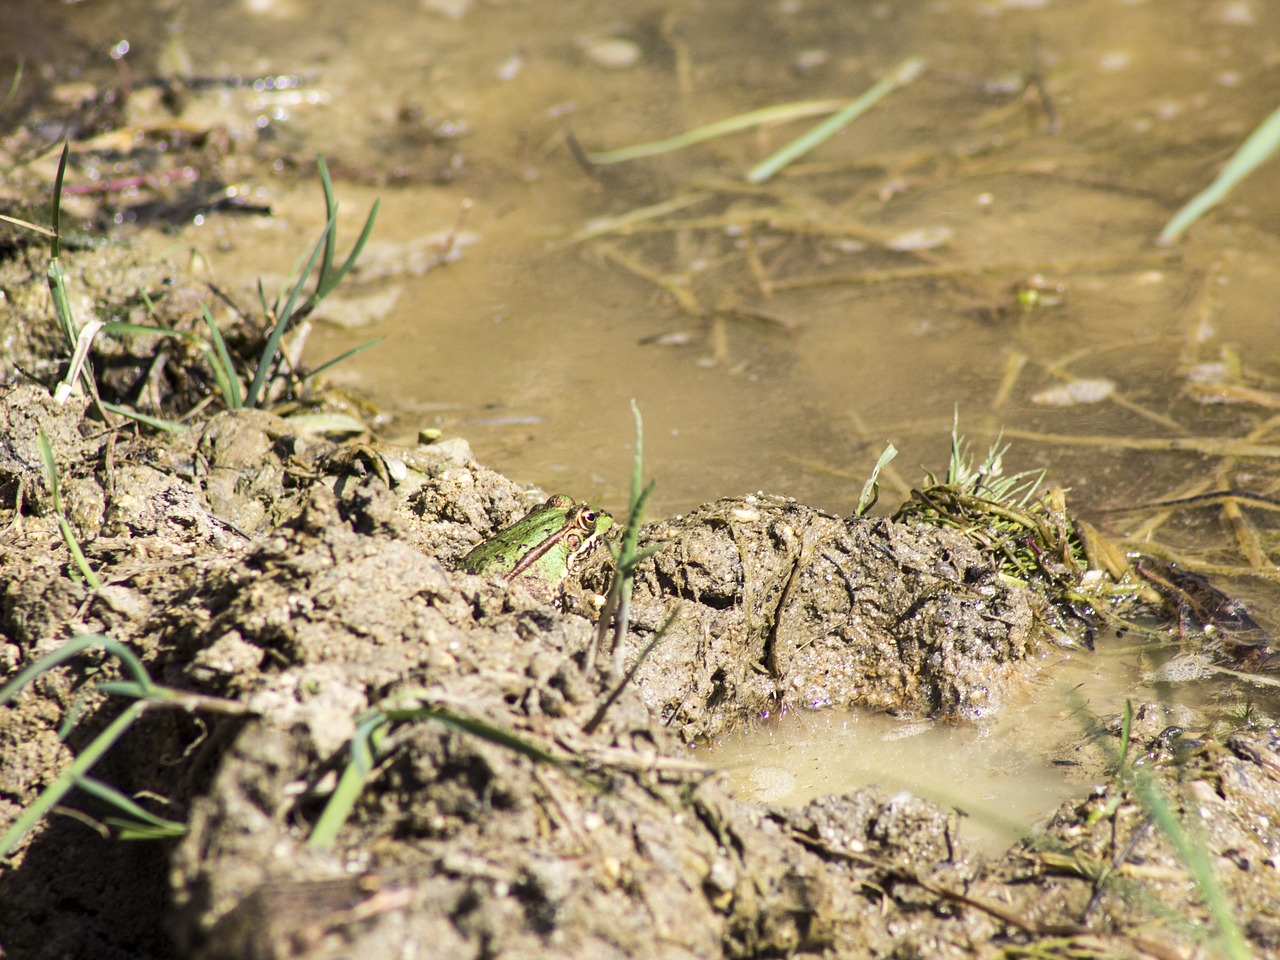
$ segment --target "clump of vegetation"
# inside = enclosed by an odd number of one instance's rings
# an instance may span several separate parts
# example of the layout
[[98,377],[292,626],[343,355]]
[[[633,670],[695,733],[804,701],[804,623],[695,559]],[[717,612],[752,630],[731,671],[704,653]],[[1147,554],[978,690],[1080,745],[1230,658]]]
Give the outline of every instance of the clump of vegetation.
[[1009,446],[998,439],[979,462],[957,430],[953,428],[949,466],[943,479],[927,472],[925,483],[893,514],[896,521],[914,520],[957,529],[997,563],[1003,578],[1027,585],[1046,600],[1062,627],[1069,621],[1090,623],[1098,612],[1111,612],[1118,602],[1130,599],[1135,591],[1130,565],[1125,553],[1067,513],[1065,493],[1059,488],[1042,489],[1045,470],[1006,474],[1002,465]]
[[[97,337],[147,337],[182,341],[191,347],[204,365],[204,375],[194,374],[187,379],[205,382],[225,409],[265,406],[338,363],[380,341],[366,343],[308,372],[296,370],[286,357],[281,342],[344,280],[359,258],[372,231],[378,209],[375,202],[354,245],[340,264],[337,259],[336,228],[338,204],[324,159],[317,160],[326,206],[326,225],[302,265],[271,300],[258,282],[259,318],[236,308],[243,324],[256,332],[241,334],[233,350],[206,304],[199,305],[205,331],[92,318],[83,320],[73,315],[62,260],[63,233],[61,211],[68,151],[64,145],[54,185],[50,229],[8,216],[8,221],[50,238],[48,281],[58,327],[71,358],[65,373],[53,390],[55,398],[63,403],[79,384],[94,403],[103,421],[111,422],[111,415],[122,416],[163,431],[179,429],[181,421],[216,398],[212,393],[193,398],[191,410],[173,409],[168,417],[155,416],[128,404],[106,399],[104,386],[94,369],[92,351]],[[159,314],[155,303],[145,291],[139,293],[150,316]]]
[[1090,649],[1096,629],[1103,622],[1158,638],[1172,631],[1179,640],[1211,640],[1220,654],[1235,665],[1255,669],[1273,667],[1276,661],[1269,636],[1251,617],[1242,603],[1214,585],[1208,578],[1157,556],[1158,549],[1126,550],[1086,522],[1069,514],[1064,489],[1043,486],[1045,471],[1035,470],[1006,475],[1002,465],[1009,446],[998,439],[979,462],[953,426],[949,466],[943,479],[927,472],[925,481],[893,515],[894,520],[923,522],[957,529],[997,563],[1002,578],[1028,586],[1044,603],[1042,610],[1065,641],[1079,636]]

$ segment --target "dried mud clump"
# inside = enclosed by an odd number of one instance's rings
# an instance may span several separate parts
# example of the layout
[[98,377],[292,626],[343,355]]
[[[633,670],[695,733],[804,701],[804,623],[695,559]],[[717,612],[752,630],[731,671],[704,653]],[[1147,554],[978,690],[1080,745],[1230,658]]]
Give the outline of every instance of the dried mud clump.
[[1025,677],[1042,642],[1029,593],[1000,579],[990,558],[982,556],[966,538],[946,529],[881,520],[831,517],[789,499],[757,496],[708,504],[683,518],[652,524],[643,545],[665,545],[641,571],[635,602],[636,633],[642,638],[660,627],[678,597],[679,616],[640,675],[641,691],[658,716],[686,739],[716,735],[746,717],[769,715],[783,709],[860,706],[922,716],[975,718],[995,710],[1013,683]]

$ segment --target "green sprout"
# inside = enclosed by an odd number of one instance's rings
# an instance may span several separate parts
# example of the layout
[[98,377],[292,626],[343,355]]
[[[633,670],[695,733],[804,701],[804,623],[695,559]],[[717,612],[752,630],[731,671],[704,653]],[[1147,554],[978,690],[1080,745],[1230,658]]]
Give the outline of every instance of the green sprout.
[[[100,334],[153,336],[183,339],[200,348],[211,369],[224,405],[229,409],[262,406],[267,400],[267,385],[281,362],[280,345],[284,334],[317,307],[348,275],[363,251],[372,230],[380,202],[374,202],[355,243],[342,263],[336,261],[336,225],[338,206],[329,172],[322,158],[317,161],[324,193],[327,223],[303,267],[274,301],[269,304],[259,282],[259,299],[270,328],[256,365],[246,376],[249,388],[242,390],[241,377],[225,341],[207,307],[201,307],[209,337],[149,325],[91,320],[81,326],[72,313],[61,258],[61,208],[69,145],[64,145],[55,177],[50,229],[7,216],[2,219],[50,237],[50,258],[47,275],[57,321],[72,358],[68,371],[54,392],[55,399],[65,402],[78,380],[103,413],[113,413],[161,430],[174,431],[182,428],[177,422],[147,415],[100,399],[89,355],[94,338]],[[303,382],[380,342],[381,338],[351,349],[300,378]],[[308,296],[303,293],[318,264],[315,286]],[[149,310],[154,314],[154,305],[143,295]]]
[[94,590],[100,590],[101,584],[84,555],[72,530],[63,508],[56,462],[50,441],[44,431],[39,431],[37,438],[37,442],[42,458],[47,482],[49,486],[53,502],[53,506],[61,532],[77,568],[88,585]]

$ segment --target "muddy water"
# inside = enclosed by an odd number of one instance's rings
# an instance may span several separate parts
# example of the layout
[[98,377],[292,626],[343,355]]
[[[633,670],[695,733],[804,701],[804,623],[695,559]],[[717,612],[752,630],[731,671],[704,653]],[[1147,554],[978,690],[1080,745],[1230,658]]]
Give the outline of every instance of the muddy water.
[[[631,457],[631,397],[645,413],[647,472],[658,479],[655,512],[675,512],[721,495],[766,489],[847,514],[886,440],[902,451],[884,498],[895,503],[925,467],[943,468],[951,419],[983,446],[1002,428],[1015,442],[1010,467],[1046,466],[1080,510],[1116,536],[1144,530],[1136,519],[1099,510],[1226,485],[1271,493],[1273,463],[1140,448],[1133,438],[1270,438],[1265,405],[1206,405],[1190,380],[1198,364],[1223,362],[1228,380],[1271,394],[1280,366],[1277,164],[1262,168],[1173,249],[1152,244],[1162,225],[1280,100],[1280,10],[1264,2],[1078,2],[756,3],[442,2],[368,4],[354,20],[343,2],[262,1],[178,8],[133,40],[127,62],[140,76],[178,64],[194,76],[297,74],[306,82],[284,94],[225,91],[196,98],[245,147],[244,182],[276,210],[271,220],[213,218],[182,233],[224,282],[283,275],[323,221],[307,158],[322,152],[335,168],[347,239],[374,197],[383,201],[368,267],[349,286],[348,324],[318,323],[307,348],[317,362],[379,335],[388,341],[343,366],[334,381],[396,413],[386,432],[410,436],[427,425],[469,437],[480,459],[518,479],[620,506]],[[927,72],[770,184],[749,188],[744,172],[812,121],[717,140],[685,151],[585,173],[565,143],[569,130],[588,152],[642,142],[771,103],[856,96],[910,55],[925,59]],[[1182,551],[1223,564],[1239,563],[1216,513],[1179,514],[1159,535]],[[135,19],[122,3],[86,5],[78,29],[105,50]],[[639,231],[572,240],[592,220],[663,203],[679,208]],[[1053,392],[1074,378],[1103,381],[1114,391],[1100,402],[1060,405]],[[1244,587],[1266,617],[1276,610],[1269,587]]]
[[1133,651],[1117,644],[1094,655],[1056,657],[1049,671],[1027,692],[1021,708],[978,723],[954,727],[877,715],[834,712],[800,712],[768,719],[708,747],[707,757],[726,770],[740,795],[763,802],[799,805],[821,794],[846,792],[874,783],[887,790],[906,790],[965,813],[961,834],[993,852],[1004,849],[1024,835],[1030,825],[1050,814],[1060,803],[1087,790],[1098,769],[1084,738],[1088,715],[1109,716],[1122,710],[1125,700],[1143,680]]

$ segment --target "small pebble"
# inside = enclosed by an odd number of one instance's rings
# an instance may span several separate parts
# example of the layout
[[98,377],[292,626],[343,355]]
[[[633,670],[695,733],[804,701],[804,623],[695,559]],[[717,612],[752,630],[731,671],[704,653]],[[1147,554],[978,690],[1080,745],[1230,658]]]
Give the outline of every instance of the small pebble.
[[811,72],[827,63],[829,58],[827,51],[819,49],[810,49],[799,52],[794,62],[794,68],[797,72],[802,74]]
[[936,226],[913,229],[897,235],[886,242],[885,246],[889,249],[900,252],[920,251],[938,248],[950,242],[954,237],[954,232],[951,228],[944,226]]
[[472,5],[472,0],[422,0],[422,5],[427,11],[441,15],[453,20],[461,20],[468,12]]
[[626,69],[634,66],[641,60],[641,49],[635,42],[621,38],[612,37],[598,40],[587,41],[584,45],[584,53],[597,65],[607,69]]
[[1031,399],[1034,404],[1063,407],[1100,402],[1112,394],[1116,386],[1113,380],[1102,379],[1081,379],[1053,387],[1033,395]]

